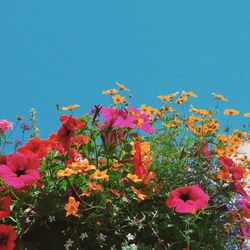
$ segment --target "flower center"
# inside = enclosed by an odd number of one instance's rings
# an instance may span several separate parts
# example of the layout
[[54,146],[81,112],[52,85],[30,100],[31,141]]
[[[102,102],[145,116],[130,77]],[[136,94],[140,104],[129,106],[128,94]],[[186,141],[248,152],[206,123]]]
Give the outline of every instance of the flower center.
[[4,235],[0,234],[0,246],[6,245],[8,241],[8,239],[6,235]]
[[187,194],[182,194],[180,198],[184,201],[186,201],[190,199],[189,195]]
[[15,172],[18,177],[25,174],[25,170],[23,169],[17,169],[16,172]]

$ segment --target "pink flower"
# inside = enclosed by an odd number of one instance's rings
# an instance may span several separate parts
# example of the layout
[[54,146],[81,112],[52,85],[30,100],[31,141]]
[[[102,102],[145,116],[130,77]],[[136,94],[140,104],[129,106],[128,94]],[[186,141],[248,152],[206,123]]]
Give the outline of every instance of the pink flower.
[[136,120],[136,118],[130,115],[129,114],[127,110],[122,110],[111,108],[103,108],[101,109],[102,113],[102,117],[105,119],[106,119],[104,126],[106,128],[110,126],[113,128],[117,127],[124,128],[132,128],[134,127],[134,123]]
[[192,185],[194,186],[189,186],[181,187],[176,189],[170,193],[170,197],[167,199],[165,203],[168,208],[174,208],[175,206],[175,211],[178,213],[195,213],[197,209],[204,209],[206,206],[209,199],[209,196],[197,185]]
[[129,113],[136,117],[135,127],[140,129],[150,134],[152,134],[154,133],[154,129],[151,125],[149,119],[146,114],[141,112],[137,109],[133,107],[132,107],[128,109]]
[[6,120],[0,120],[0,134],[2,132],[3,133],[7,132],[10,128],[13,129],[13,123]]
[[7,184],[15,188],[22,188],[26,185],[30,185],[36,182],[40,177],[39,173],[40,161],[37,155],[31,154],[32,155],[27,155],[20,153],[15,153],[8,155],[6,158],[6,164],[2,165],[0,165],[0,176],[4,181]]

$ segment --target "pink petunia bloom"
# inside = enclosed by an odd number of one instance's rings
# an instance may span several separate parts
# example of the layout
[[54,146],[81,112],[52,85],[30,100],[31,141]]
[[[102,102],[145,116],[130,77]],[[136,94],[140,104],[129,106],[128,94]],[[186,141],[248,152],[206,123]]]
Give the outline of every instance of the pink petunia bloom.
[[141,112],[137,109],[133,107],[132,107],[128,109],[129,113],[136,117],[135,127],[144,131],[150,134],[152,134],[154,133],[154,129],[151,125],[150,121],[147,115],[146,114]]
[[127,110],[122,110],[111,108],[102,108],[101,110],[103,119],[107,119],[105,121],[104,127],[106,127],[106,128],[110,126],[113,128],[117,127],[124,128],[132,128],[134,127],[134,123],[136,120],[136,118],[130,115]]
[[6,159],[6,164],[2,165],[0,165],[0,176],[4,181],[7,184],[15,188],[22,188],[26,186],[26,185],[30,185],[36,182],[40,177],[39,173],[40,161],[36,154],[27,155],[17,152],[19,153],[14,153],[7,156]]
[[3,133],[7,132],[9,129],[13,129],[13,123],[6,120],[0,120],[0,134],[2,132]]
[[165,203],[168,208],[174,208],[175,206],[175,211],[178,213],[194,213],[199,209],[204,209],[208,203],[209,197],[198,185],[192,185],[194,186],[189,186],[181,187],[176,189],[170,193],[170,197],[167,199]]

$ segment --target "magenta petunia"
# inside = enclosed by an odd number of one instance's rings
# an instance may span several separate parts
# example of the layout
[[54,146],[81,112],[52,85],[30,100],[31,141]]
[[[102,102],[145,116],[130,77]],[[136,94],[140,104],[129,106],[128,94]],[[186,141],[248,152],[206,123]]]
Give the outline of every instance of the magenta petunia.
[[105,127],[111,126],[113,128],[117,127],[124,128],[133,128],[135,125],[136,118],[130,115],[127,110],[122,110],[111,108],[101,108],[102,116],[105,120]]
[[150,134],[152,134],[154,133],[154,129],[151,125],[150,121],[148,117],[145,113],[140,112],[137,108],[132,107],[128,109],[129,113],[130,113],[135,117],[136,117],[135,127],[144,131]]
[[37,155],[33,154],[29,155],[27,155],[20,153],[15,153],[8,155],[6,158],[6,164],[2,165],[0,165],[0,176],[4,181],[7,184],[15,188],[22,188],[26,186],[26,185],[30,185],[36,182],[40,177],[39,173],[40,161]]
[[178,188],[174,190],[170,193],[170,197],[167,199],[165,203],[168,208],[175,208],[176,213],[194,213],[197,211],[195,210],[204,209],[208,203],[209,197],[198,185],[194,185],[192,186],[187,186]]

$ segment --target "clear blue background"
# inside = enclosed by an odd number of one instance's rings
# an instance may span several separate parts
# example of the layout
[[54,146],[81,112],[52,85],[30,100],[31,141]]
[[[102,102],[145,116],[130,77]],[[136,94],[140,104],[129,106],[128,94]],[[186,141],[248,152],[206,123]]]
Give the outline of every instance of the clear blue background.
[[[250,2],[238,0],[183,1],[157,0],[68,0],[32,0],[18,1],[0,0],[0,118],[15,121],[15,115],[23,115],[27,120],[30,108],[35,107],[38,112],[39,124],[41,136],[45,138],[52,132],[56,130],[59,124],[55,104],[59,103],[63,106],[76,103],[81,105],[76,114],[87,113],[93,104],[108,104],[110,99],[100,94],[102,90],[115,87],[114,83],[118,81],[130,88],[134,94],[133,102],[136,106],[143,103],[158,106],[162,103],[155,96],[183,90],[194,90],[200,97],[196,108],[206,108],[214,102],[210,92],[223,93],[230,101],[222,106],[240,109],[242,113],[250,111]],[[237,124],[241,124],[245,118],[237,116]]]

